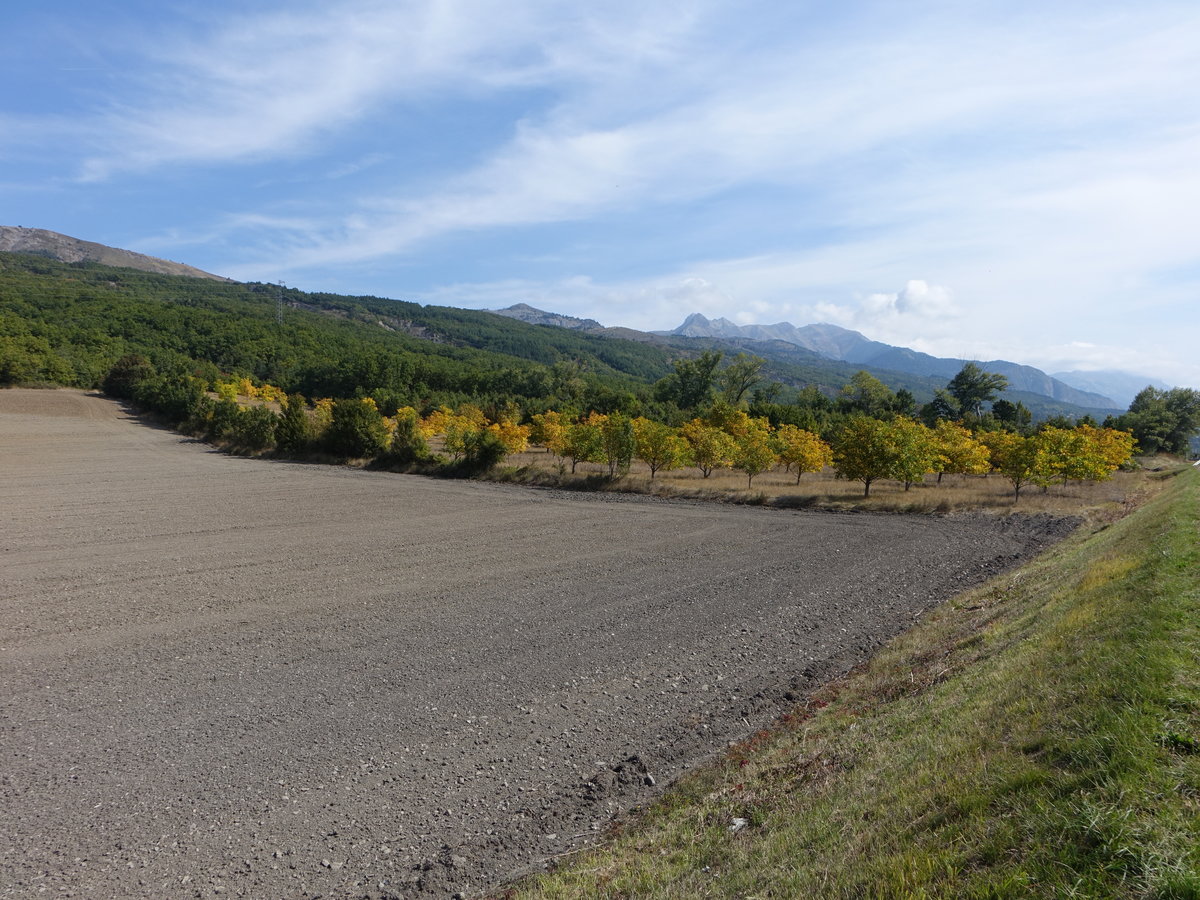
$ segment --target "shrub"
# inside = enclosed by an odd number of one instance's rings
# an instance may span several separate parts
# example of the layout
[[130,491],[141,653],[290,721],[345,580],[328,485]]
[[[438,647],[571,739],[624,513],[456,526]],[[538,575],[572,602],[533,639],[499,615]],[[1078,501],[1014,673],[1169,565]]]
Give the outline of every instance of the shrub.
[[200,380],[187,375],[153,375],[137,382],[133,390],[132,399],[141,407],[159,414],[175,425],[190,419],[204,396],[204,385]]
[[305,452],[312,440],[312,426],[309,420],[304,399],[300,394],[294,394],[287,397],[283,404],[283,413],[275,425],[275,444],[282,453],[295,454]]
[[333,404],[330,424],[323,437],[323,442],[327,451],[336,456],[351,458],[373,457],[383,452],[388,446],[389,435],[382,416],[375,405],[358,399],[344,399]]
[[390,454],[393,461],[402,464],[407,464],[427,459],[430,455],[428,445],[420,430],[419,419],[414,409],[404,407],[397,410],[395,418],[396,426],[391,438]]
[[275,441],[276,426],[280,418],[268,408],[261,406],[253,406],[242,409],[237,417],[233,439],[236,444],[250,450],[264,450]]
[[507,456],[507,450],[503,441],[495,434],[487,430],[475,430],[465,436],[462,459],[453,470],[459,474],[467,475],[485,472],[495,467]]
[[121,399],[133,400],[136,389],[142,382],[156,375],[156,370],[147,357],[137,354],[129,354],[118,359],[109,370],[102,382],[102,390],[109,396]]

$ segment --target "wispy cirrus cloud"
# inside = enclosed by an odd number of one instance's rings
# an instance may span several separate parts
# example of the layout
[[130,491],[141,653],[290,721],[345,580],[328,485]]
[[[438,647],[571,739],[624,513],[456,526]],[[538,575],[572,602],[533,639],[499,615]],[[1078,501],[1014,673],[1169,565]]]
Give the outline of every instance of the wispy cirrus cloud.
[[[412,252],[422,241],[457,232],[589,219],[625,210],[691,202],[741,187],[763,185],[810,192],[816,207],[796,214],[823,218],[830,226],[899,227],[953,207],[963,184],[982,199],[997,202],[988,180],[998,172],[1022,180],[1021,190],[1036,190],[1023,166],[1054,178],[1053,158],[1069,156],[1068,149],[1096,140],[1101,143],[1092,157],[1113,168],[1128,151],[1115,125],[1138,122],[1140,135],[1154,114],[1139,101],[1147,95],[1187,99],[1179,77],[1184,62],[1200,77],[1188,40],[1178,29],[1167,35],[1153,29],[1131,41],[1124,22],[1116,17],[1075,44],[1029,38],[1029,22],[997,23],[981,48],[978,32],[953,21],[926,43],[916,40],[928,23],[916,21],[907,33],[865,35],[827,50],[798,34],[757,59],[730,66],[717,51],[701,64],[680,51],[680,63],[722,72],[668,106],[621,117],[592,116],[596,85],[570,93],[542,115],[519,122],[511,138],[476,166],[420,191],[405,183],[389,196],[363,198],[349,228],[339,221],[314,238],[303,254],[315,264],[350,262],[383,254]],[[1047,16],[1036,24],[1049,33],[1066,23]],[[1118,76],[1111,61],[1125,54],[1127,64]],[[883,78],[872,61],[888,60]],[[999,201],[1018,204],[1019,194]],[[1173,118],[1167,109],[1159,127]]]
[[1013,324],[1035,322],[1046,347],[1071,346],[1071,335],[1104,347],[1127,335],[1130,302],[1175,317],[1194,299],[1200,260],[1191,240],[1200,225],[1200,118],[1191,87],[1200,80],[1200,13],[1183,1],[1018,3],[997,6],[855,2],[837,7],[716,0],[675,8],[618,0],[599,9],[551,0],[505,3],[490,0],[342,1],[244,12],[206,8],[151,32],[123,27],[129,78],[112,75],[78,116],[0,112],[0,151],[33,153],[52,131],[89,192],[148,185],[199,206],[196,212],[141,229],[144,249],[204,246],[203,267],[246,278],[320,279],[323,286],[491,305],[510,295],[610,322],[669,328],[691,310],[743,319],[836,320],[876,337],[957,355],[1032,346]]
[[[189,30],[166,35],[159,46],[133,50],[143,56],[138,78],[141,88],[100,110],[82,127],[104,137],[83,164],[83,178],[95,181],[119,172],[176,164],[237,162],[277,158],[311,151],[315,143],[360,126],[397,103],[543,87],[557,91],[574,83],[599,81],[622,69],[632,50],[648,59],[661,54],[689,17],[651,13],[623,0],[592,12],[572,4],[534,0],[517,4],[486,0],[414,0],[402,4],[349,0],[194,22]],[[201,37],[189,35],[199,25]]]

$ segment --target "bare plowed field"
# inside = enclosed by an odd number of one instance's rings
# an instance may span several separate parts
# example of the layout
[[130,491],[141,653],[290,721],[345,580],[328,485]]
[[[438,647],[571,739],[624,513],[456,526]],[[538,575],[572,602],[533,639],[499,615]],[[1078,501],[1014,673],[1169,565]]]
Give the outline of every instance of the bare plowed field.
[[0,821],[0,895],[103,897],[375,897],[469,894],[589,839],[616,810],[646,797],[687,767],[768,719],[814,684],[844,671],[934,603],[1026,557],[1070,528],[1057,521],[821,514],[578,494],[235,458],[133,420],[111,401],[70,391],[0,391]]

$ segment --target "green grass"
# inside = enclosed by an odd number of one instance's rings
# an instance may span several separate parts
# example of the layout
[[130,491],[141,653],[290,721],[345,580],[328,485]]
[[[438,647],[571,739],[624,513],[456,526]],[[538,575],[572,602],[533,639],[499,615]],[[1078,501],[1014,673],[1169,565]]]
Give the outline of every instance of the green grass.
[[736,747],[717,764],[684,779],[642,816],[617,829],[603,847],[572,856],[558,871],[514,886],[506,895],[515,898],[626,897],[893,897],[897,898],[1104,897],[1200,898],[1200,474],[1186,471],[1133,514],[1091,533],[1078,534],[1034,562],[944,606],[862,668],[823,690],[776,727]]

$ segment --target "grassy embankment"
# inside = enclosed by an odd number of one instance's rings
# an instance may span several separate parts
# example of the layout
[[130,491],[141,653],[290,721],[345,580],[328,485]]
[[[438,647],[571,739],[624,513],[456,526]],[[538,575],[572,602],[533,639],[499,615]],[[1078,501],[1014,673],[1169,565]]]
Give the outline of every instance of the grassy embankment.
[[1140,509],[1113,524],[1076,535],[1037,560],[943,606],[865,666],[823,690],[781,725],[731,750],[720,763],[684,779],[640,818],[616,832],[604,847],[570,857],[557,872],[514,887],[511,898],[643,897],[1200,897],[1200,473],[1186,470]]

